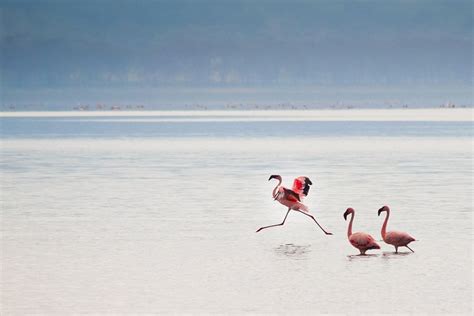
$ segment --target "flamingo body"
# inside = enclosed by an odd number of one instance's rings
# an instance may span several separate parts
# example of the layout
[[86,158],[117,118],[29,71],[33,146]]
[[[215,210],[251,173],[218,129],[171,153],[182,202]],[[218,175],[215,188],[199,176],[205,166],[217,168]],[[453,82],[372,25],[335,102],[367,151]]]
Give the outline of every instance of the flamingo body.
[[292,190],[290,190],[282,186],[280,186],[277,191],[276,195],[274,195],[275,200],[276,200],[283,205],[293,210],[300,211],[308,212],[309,210],[307,206],[300,202],[300,198],[298,194]]
[[415,238],[414,238],[407,233],[403,232],[394,231],[390,231],[386,233],[385,238],[383,238],[386,243],[399,247],[408,245],[410,242],[415,241]]
[[366,251],[372,249],[380,249],[380,247],[372,236],[366,233],[362,232],[357,232],[352,234],[349,238],[349,243],[350,241],[351,245],[360,250],[361,254],[365,254]]
[[348,231],[347,233],[348,239],[352,246],[358,249],[361,255],[365,255],[367,250],[376,249],[380,249],[380,247],[372,236],[366,233],[362,232],[358,232],[352,233],[352,225],[355,213],[354,209],[348,208],[344,214],[344,219],[346,219],[348,214],[351,214],[351,219],[348,226]]
[[382,227],[381,232],[382,237],[385,243],[395,246],[396,253],[398,253],[398,247],[406,247],[413,252],[415,252],[407,245],[416,239],[405,232],[395,231],[391,231],[387,232],[386,229],[388,221],[390,214],[390,209],[388,206],[384,206],[378,210],[378,216],[384,211],[388,213],[387,214]]

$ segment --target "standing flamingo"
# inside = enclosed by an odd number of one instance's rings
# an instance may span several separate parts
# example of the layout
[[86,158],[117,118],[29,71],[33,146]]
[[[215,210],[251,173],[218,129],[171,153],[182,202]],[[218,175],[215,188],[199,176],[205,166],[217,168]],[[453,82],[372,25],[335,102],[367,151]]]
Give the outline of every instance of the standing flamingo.
[[259,228],[256,232],[260,231],[267,228],[284,225],[288,215],[291,210],[297,211],[311,218],[321,229],[326,235],[332,235],[332,233],[326,231],[316,220],[313,215],[309,214],[309,208],[300,201],[307,195],[312,184],[311,180],[307,177],[302,176],[295,179],[293,185],[292,190],[286,188],[281,185],[282,181],[282,177],[279,175],[271,175],[268,180],[275,179],[279,181],[277,185],[274,189],[272,193],[273,198],[282,204],[288,207],[288,210],[284,218],[282,223],[266,226]]
[[347,220],[347,215],[352,214],[350,222],[349,222],[347,234],[349,242],[356,248],[359,249],[361,255],[365,255],[365,251],[372,249],[380,249],[380,246],[376,242],[372,236],[364,232],[360,232],[352,233],[352,225],[354,218],[355,214],[355,210],[352,208],[348,208],[343,215],[345,220]]
[[380,216],[381,212],[385,211],[387,213],[381,230],[381,234],[383,239],[385,243],[393,245],[395,248],[397,254],[398,252],[398,247],[406,247],[413,252],[415,252],[407,245],[411,242],[416,240],[407,233],[403,232],[394,231],[386,232],[386,228],[388,220],[390,213],[390,209],[388,206],[384,206],[378,210],[378,216]]

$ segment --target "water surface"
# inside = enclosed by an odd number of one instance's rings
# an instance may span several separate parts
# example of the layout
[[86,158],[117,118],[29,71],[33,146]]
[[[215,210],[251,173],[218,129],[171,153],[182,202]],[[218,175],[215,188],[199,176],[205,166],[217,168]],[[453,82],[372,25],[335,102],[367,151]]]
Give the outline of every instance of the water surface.
[[[162,121],[163,117],[80,117],[72,115],[59,117],[3,117],[1,150],[2,242],[2,309],[5,314],[138,313],[358,313],[449,313],[470,314],[472,309],[472,123],[469,116],[464,120],[382,120],[366,117],[362,120],[319,120],[313,117],[295,121],[255,115],[253,120],[231,116],[198,118],[194,115],[176,116],[174,121]],[[381,241],[382,249],[363,257],[347,242],[345,222],[342,215],[348,206],[355,208],[354,230],[369,232],[379,241],[382,220],[376,212],[385,203],[393,209],[388,228],[407,231],[418,240],[412,244],[415,254],[403,249],[400,255]],[[291,212],[285,226],[254,233],[258,227],[280,222],[287,211],[270,198],[275,183],[267,181],[269,174],[281,174],[287,187],[295,176],[308,175],[314,183],[306,202],[322,225],[335,234],[327,237],[305,216]]]

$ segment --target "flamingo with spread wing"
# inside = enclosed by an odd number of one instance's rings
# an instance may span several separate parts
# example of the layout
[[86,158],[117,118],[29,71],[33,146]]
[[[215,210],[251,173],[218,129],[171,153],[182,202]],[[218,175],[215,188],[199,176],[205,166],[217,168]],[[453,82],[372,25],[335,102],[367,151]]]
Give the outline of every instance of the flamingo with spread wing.
[[313,215],[309,213],[309,208],[300,201],[307,196],[310,188],[312,184],[311,180],[307,177],[302,176],[297,178],[294,180],[292,189],[284,188],[286,187],[281,186],[282,181],[282,177],[279,175],[270,175],[269,182],[271,179],[275,179],[279,181],[277,185],[274,189],[272,193],[273,198],[282,204],[289,208],[284,218],[282,223],[266,226],[260,228],[255,232],[258,232],[264,229],[272,227],[281,226],[285,223],[290,211],[293,210],[301,213],[311,218],[321,229],[326,235],[332,235],[332,233],[326,231],[316,220]]

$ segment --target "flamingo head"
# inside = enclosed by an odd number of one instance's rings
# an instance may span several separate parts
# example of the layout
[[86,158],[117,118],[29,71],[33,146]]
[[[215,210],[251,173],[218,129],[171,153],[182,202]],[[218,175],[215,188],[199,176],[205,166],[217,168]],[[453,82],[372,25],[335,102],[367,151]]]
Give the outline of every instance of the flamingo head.
[[352,213],[354,213],[354,209],[352,208],[347,208],[347,209],[343,215],[344,219],[347,220],[347,216]]
[[279,175],[271,175],[268,180],[269,181],[272,179],[276,179],[280,181],[282,180],[281,176]]
[[378,216],[380,216],[381,212],[385,211],[387,212],[389,211],[389,207],[388,206],[385,206],[381,207],[378,211]]

